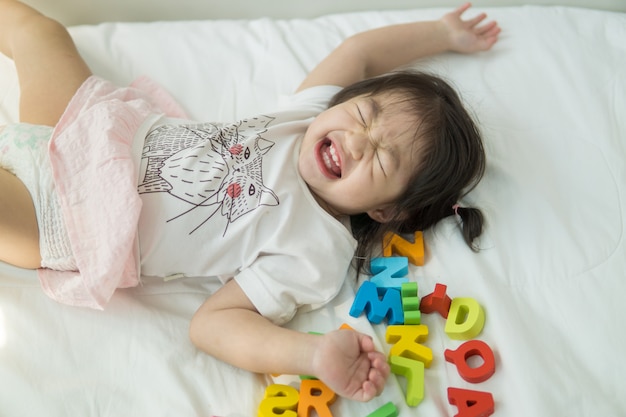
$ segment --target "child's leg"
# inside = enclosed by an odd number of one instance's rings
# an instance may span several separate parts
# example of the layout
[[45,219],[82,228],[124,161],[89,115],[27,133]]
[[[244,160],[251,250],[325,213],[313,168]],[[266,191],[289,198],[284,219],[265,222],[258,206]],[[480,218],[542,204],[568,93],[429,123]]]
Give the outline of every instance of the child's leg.
[[[15,0],[0,0],[0,52],[13,59],[16,67],[20,85],[20,120],[27,123],[55,126],[70,100],[80,86],[92,73],[78,53],[73,42],[65,28],[57,22],[47,18],[31,8]],[[0,167],[0,260],[18,266],[28,268],[38,268],[41,263],[39,244],[39,234],[35,210],[30,193],[19,179]]]
[[30,194],[22,182],[17,177],[0,167],[0,225],[0,260],[19,267],[32,269],[39,268],[41,264],[41,258],[39,248],[39,232],[33,204]]
[[55,126],[70,100],[78,88],[91,74],[88,67],[80,56],[68,32],[61,24],[42,15],[35,10],[15,0],[0,0],[0,51],[14,60],[20,84],[20,120],[27,123]]

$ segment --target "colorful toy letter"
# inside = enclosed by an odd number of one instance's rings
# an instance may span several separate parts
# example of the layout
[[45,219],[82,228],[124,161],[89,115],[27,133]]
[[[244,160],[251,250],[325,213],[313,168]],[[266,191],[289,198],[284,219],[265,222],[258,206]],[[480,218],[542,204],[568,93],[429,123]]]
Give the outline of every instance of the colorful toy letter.
[[297,417],[308,417],[313,409],[316,411],[318,417],[332,417],[329,407],[337,398],[336,394],[322,382],[318,380],[305,380],[301,382],[300,389],[300,398],[297,410],[298,410]]
[[[491,377],[495,371],[495,360],[493,352],[486,343],[479,340],[471,340],[464,343],[455,350],[448,349],[444,351],[444,356],[447,361],[456,365],[459,375],[468,382],[473,383],[478,383],[483,382]],[[473,368],[467,363],[468,359],[473,356],[480,356],[484,362],[480,366]]]
[[386,339],[387,343],[393,343],[389,355],[392,356],[400,356],[409,359],[417,360],[424,363],[425,367],[430,367],[433,359],[433,355],[431,349],[419,343],[425,341],[428,335],[428,327],[424,325],[406,325],[402,326],[396,325],[389,325],[386,331]]
[[404,319],[404,314],[402,308],[401,292],[394,289],[388,289],[381,300],[379,299],[378,290],[375,284],[370,281],[365,281],[358,290],[350,310],[349,314],[354,317],[358,317],[365,311],[369,321],[375,324],[381,323],[383,318],[387,317],[389,324],[402,324]]
[[454,298],[451,303],[449,314],[444,329],[445,333],[453,340],[467,340],[475,338],[482,330],[485,322],[485,314],[483,309],[475,299],[471,298]]
[[436,311],[443,317],[447,319],[452,300],[450,298],[446,293],[447,286],[442,284],[437,283],[433,292],[430,294],[423,297],[420,303],[420,311],[425,314],[429,314]]
[[420,301],[418,295],[418,284],[415,282],[410,282],[406,283],[403,283],[401,287],[402,305],[404,313],[404,324],[417,325],[421,323],[421,313],[419,309]]
[[420,230],[414,233],[414,242],[412,243],[397,234],[391,233],[384,234],[383,243],[383,257],[391,257],[394,252],[398,255],[406,257],[411,261],[411,263],[417,266],[424,266],[424,245],[423,234]]
[[297,390],[291,386],[279,384],[272,384],[267,387],[265,393],[264,398],[259,406],[258,417],[273,417],[277,416],[286,417],[297,417],[296,408],[297,410],[299,399],[299,394]]
[[406,404],[412,407],[416,407],[424,399],[424,363],[420,361],[392,355],[389,359],[391,370],[395,375],[403,375],[407,381]]
[[392,288],[396,289],[400,291],[402,283],[408,282],[408,278],[405,278],[408,273],[408,258],[404,257],[394,257],[382,258],[373,258],[370,263],[371,272],[375,275],[369,280],[377,286],[379,293],[384,293],[387,289]]
[[388,402],[373,412],[367,415],[366,417],[398,417],[399,412],[398,411],[396,407],[392,402]]
[[475,391],[456,388],[448,388],[448,399],[450,404],[455,405],[458,409],[458,413],[453,417],[488,417],[494,413],[494,402],[492,394],[487,392]]

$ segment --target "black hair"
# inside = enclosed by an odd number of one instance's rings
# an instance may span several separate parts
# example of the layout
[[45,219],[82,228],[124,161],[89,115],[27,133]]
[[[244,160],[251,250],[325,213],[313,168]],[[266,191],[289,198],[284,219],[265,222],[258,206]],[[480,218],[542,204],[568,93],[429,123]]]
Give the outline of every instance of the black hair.
[[408,234],[425,230],[447,216],[459,214],[464,239],[472,250],[477,251],[474,241],[482,233],[484,218],[480,209],[469,207],[456,207],[461,198],[477,185],[485,171],[486,159],[480,132],[454,89],[441,78],[427,73],[410,71],[399,71],[361,81],[345,88],[336,94],[331,101],[330,107],[360,96],[375,96],[389,93],[404,105],[403,109],[415,116],[415,139],[419,152],[415,171],[404,194],[397,200],[390,221],[381,224],[364,213],[351,216],[352,231],[359,244],[355,255],[357,274],[366,265],[386,233]]

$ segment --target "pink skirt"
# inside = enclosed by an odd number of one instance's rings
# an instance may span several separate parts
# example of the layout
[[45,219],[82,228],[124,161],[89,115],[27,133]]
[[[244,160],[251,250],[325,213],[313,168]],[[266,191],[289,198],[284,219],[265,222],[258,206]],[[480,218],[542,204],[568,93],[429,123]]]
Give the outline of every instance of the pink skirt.
[[93,75],[79,88],[53,132],[49,145],[49,156],[61,211],[78,271],[57,271],[50,269],[39,269],[38,274],[42,287],[47,295],[59,302],[70,305],[103,309],[116,289],[136,286],[139,282],[139,261],[137,253],[137,225],[141,210],[141,200],[137,192],[137,171],[132,142],[141,149],[144,137],[135,137],[162,114],[172,117],[185,117],[184,111],[166,92],[146,78],[138,79],[131,87],[121,88]]

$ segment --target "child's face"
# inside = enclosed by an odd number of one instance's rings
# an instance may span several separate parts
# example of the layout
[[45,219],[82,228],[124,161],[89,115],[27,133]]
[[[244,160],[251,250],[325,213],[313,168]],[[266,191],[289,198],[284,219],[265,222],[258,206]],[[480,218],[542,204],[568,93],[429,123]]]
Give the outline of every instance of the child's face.
[[409,180],[416,168],[417,148],[414,132],[416,124],[415,117],[408,115],[391,95],[376,96],[360,96],[335,106],[322,113],[311,123],[304,137],[299,156],[298,166],[300,174],[322,206],[332,215],[348,215],[367,213],[376,221],[385,222],[393,204],[407,188]]

